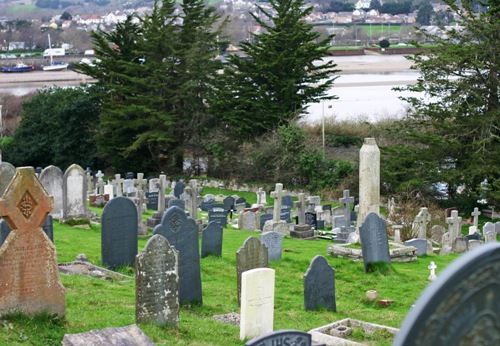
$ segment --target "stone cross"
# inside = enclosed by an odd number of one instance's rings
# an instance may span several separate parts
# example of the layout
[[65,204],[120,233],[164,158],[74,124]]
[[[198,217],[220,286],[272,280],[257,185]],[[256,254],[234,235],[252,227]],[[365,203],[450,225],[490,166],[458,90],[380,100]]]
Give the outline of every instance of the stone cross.
[[477,230],[478,226],[478,216],[482,214],[481,213],[478,209],[479,208],[475,207],[473,213],[472,211],[471,216],[473,216],[473,226],[477,227],[476,228]]
[[113,184],[117,185],[116,186],[116,196],[119,197],[123,195],[122,190],[122,185],[124,181],[124,179],[122,179],[120,174],[115,174],[115,180],[113,180]]
[[0,251],[0,276],[1,280],[0,301],[0,316],[12,312],[20,312],[25,314],[34,315],[45,311],[51,314],[65,315],[65,293],[59,277],[57,259],[54,246],[41,227],[53,207],[53,197],[48,195],[36,176],[33,167],[17,168],[15,175],[0,200],[0,214],[12,229],[6,241]]
[[416,223],[418,223],[418,238],[422,239],[426,239],[427,225],[431,220],[431,216],[429,212],[428,213],[428,208],[421,208],[420,211],[415,220]]
[[283,184],[279,183],[277,183],[275,187],[275,191],[272,191],[270,195],[274,199],[273,220],[275,222],[279,222],[280,220],[281,210],[281,206],[283,193],[282,188],[283,190]]
[[351,223],[350,204],[354,202],[354,197],[349,197],[350,191],[348,190],[343,190],[343,198],[340,198],[339,201],[340,203],[344,204],[344,212],[345,224],[345,228],[347,231],[351,227]]
[[298,201],[293,203],[296,208],[297,208],[298,224],[300,225],[304,225],[305,223],[305,216],[306,208],[309,202],[305,200],[305,194],[303,193],[299,193],[298,196]]
[[189,207],[189,212],[191,217],[196,220],[197,219],[198,203],[198,196],[202,195],[203,188],[198,187],[198,180],[194,179],[189,180],[189,186],[190,188],[187,192],[189,193],[191,201]]
[[134,180],[134,184],[136,185],[138,191],[144,191],[144,186],[148,185],[147,184],[147,179],[144,179],[144,174],[142,173],[137,173],[137,179]]
[[433,281],[435,280],[437,276],[436,277],[435,271],[437,268],[436,264],[432,261],[431,260],[429,267],[428,265],[428,269],[430,270],[430,276],[427,278],[431,281]]
[[98,182],[103,182],[103,177],[104,175],[101,170],[97,170],[99,171],[94,175],[98,178]]
[[259,188],[257,194],[257,204],[260,205],[265,205],[267,201],[266,202],[265,193],[266,195],[265,190],[264,192],[262,188]]
[[448,229],[450,244],[453,244],[455,239],[459,237],[461,233],[461,224],[462,218],[458,216],[458,211],[456,210],[452,210],[451,215],[451,217],[446,218],[446,222],[448,225]]

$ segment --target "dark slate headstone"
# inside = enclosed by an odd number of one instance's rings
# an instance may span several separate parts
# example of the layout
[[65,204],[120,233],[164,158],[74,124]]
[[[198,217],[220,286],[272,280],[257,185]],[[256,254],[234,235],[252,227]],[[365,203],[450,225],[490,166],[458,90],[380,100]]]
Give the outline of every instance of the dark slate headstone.
[[158,209],[158,205],[159,193],[158,191],[154,192],[147,192],[146,191],[145,196],[147,199],[147,209],[152,210],[156,210]]
[[324,204],[326,205],[322,205],[322,210],[325,211],[330,210],[331,212],[332,208],[332,205],[330,204]]
[[210,209],[216,205],[216,203],[214,199],[208,199],[210,200],[201,202],[200,207],[202,211],[209,211]]
[[171,246],[175,247],[179,253],[179,270],[180,304],[202,304],[202,290],[200,268],[200,259],[198,237],[198,227],[195,220],[187,216],[183,210],[177,207],[172,207],[167,209],[162,219],[161,223],[154,228],[153,234],[159,234],[167,238]]
[[351,223],[352,222],[356,222],[357,218],[357,213],[355,211],[351,211],[350,214]]
[[287,206],[291,208],[293,207],[293,201],[291,196],[289,195],[287,195],[282,197],[282,206]]
[[180,181],[176,183],[174,189],[174,196],[179,199],[182,194],[183,193],[185,188],[185,184],[182,182]]
[[175,248],[171,247],[166,238],[160,235],[153,235],[148,241],[142,251],[137,255],[136,264],[136,323],[153,323],[160,326],[179,326],[179,288],[178,265],[178,252]]
[[325,227],[325,221],[323,220],[317,220],[316,223],[317,229],[324,229]]
[[260,238],[261,242],[267,247],[268,251],[268,260],[271,261],[278,260],[282,259],[282,243],[283,235],[277,232],[272,231],[270,232],[261,233]]
[[362,247],[362,252],[365,270],[366,272],[369,271],[370,264],[380,262],[390,263],[390,258],[388,240],[385,221],[375,213],[369,213],[366,218],[360,229],[360,236]]
[[246,206],[247,203],[245,198],[239,197],[241,198],[239,198],[235,200],[235,204],[243,204],[243,202]]
[[177,199],[170,199],[168,202],[168,208],[173,207],[177,207],[183,210],[185,209],[185,202],[183,200]]
[[311,262],[310,266],[307,270],[304,276],[304,302],[305,310],[313,310],[320,307],[323,307],[331,311],[336,311],[335,279],[335,271],[329,264],[325,257],[320,255],[316,255]]
[[202,232],[202,243],[201,258],[207,257],[209,255],[214,255],[220,257],[222,252],[223,228],[218,224],[213,221],[209,222]]
[[404,242],[405,245],[408,246],[412,246],[416,248],[417,249],[416,254],[418,256],[422,256],[427,254],[427,240],[425,239],[412,239]]
[[290,223],[292,222],[291,217],[291,208],[288,206],[282,206],[280,212],[280,220],[287,221],[285,222]]
[[134,179],[134,173],[132,172],[127,172],[125,175],[125,179]]
[[237,286],[238,290],[238,299],[239,305],[241,302],[241,281],[242,273],[248,270],[259,268],[268,268],[268,251],[266,246],[262,244],[260,240],[254,237],[248,237],[236,253]]
[[101,254],[103,263],[111,268],[115,268],[124,265],[134,265],[136,256],[138,251],[138,241],[137,237],[138,219],[137,209],[133,201],[125,197],[116,197],[106,204],[103,210],[101,221]]
[[224,197],[223,203],[225,210],[229,211],[234,209],[235,199],[233,197],[229,196],[225,198]]
[[498,345],[500,340],[500,329],[497,324],[500,319],[500,277],[499,273],[500,253],[500,243],[484,244],[472,251],[462,255],[443,270],[440,274],[424,291],[406,317],[393,343],[396,346],[413,346],[422,345],[431,346],[454,345]]
[[264,226],[266,221],[273,220],[273,215],[271,214],[263,214],[261,215],[260,216],[260,230],[263,230]]
[[482,240],[482,239],[481,235],[477,232],[473,232],[475,233],[464,236],[469,240]]
[[[53,219],[51,215],[48,215],[43,224],[42,223],[42,228],[46,234],[49,239],[53,242]],[[2,245],[9,234],[10,234],[11,230],[10,226],[2,219],[0,219],[0,246]]]
[[228,213],[227,209],[222,208],[218,207],[214,207],[208,211],[208,221],[211,222],[215,222],[221,226],[224,229],[227,225],[227,217]]
[[317,228],[317,216],[315,213],[307,212],[305,214],[305,224],[315,228],[316,230]]
[[281,330],[279,331],[275,331],[255,338],[245,343],[245,346],[271,346],[286,345],[309,346],[313,346],[311,334],[305,332],[293,330]]

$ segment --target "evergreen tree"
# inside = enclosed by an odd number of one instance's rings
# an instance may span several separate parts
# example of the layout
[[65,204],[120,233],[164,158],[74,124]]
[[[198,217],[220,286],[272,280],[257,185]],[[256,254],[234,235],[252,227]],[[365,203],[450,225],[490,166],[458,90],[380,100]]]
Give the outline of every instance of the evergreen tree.
[[[442,36],[421,32],[428,40],[432,40],[439,44],[437,48],[426,49],[415,42],[423,51],[407,58],[413,61],[416,69],[420,70],[421,75],[416,84],[404,89],[424,94],[422,96],[406,98],[412,106],[407,120],[403,121],[401,135],[405,135],[408,145],[400,145],[392,149],[395,155],[392,159],[393,163],[403,157],[412,165],[406,167],[410,171],[410,176],[398,169],[389,175],[395,181],[413,180],[414,183],[428,185],[443,182],[447,184],[450,198],[467,196],[473,199],[486,197],[489,203],[500,206],[500,166],[498,162],[500,155],[500,56],[497,51],[500,44],[500,7],[498,1],[486,1],[484,6],[478,11],[474,8],[475,2],[471,0],[462,1],[462,7],[455,6],[454,1],[445,0],[460,18],[459,26]],[[463,192],[460,196],[456,195],[459,187]]]
[[332,36],[324,40],[319,40],[320,34],[314,31],[312,26],[303,19],[312,12],[312,7],[305,7],[304,0],[271,0],[270,4],[276,12],[274,16],[263,8],[258,7],[263,19],[255,14],[251,14],[263,32],[252,36],[250,41],[241,43],[240,48],[244,55],[244,59],[234,55],[230,56],[230,61],[224,72],[224,83],[220,85],[215,97],[211,103],[213,112],[225,126],[226,131],[232,130],[242,140],[254,137],[278,128],[300,118],[304,113],[308,103],[335,98],[325,94],[334,82],[335,64],[331,59],[325,62],[320,60],[329,56],[327,49]]

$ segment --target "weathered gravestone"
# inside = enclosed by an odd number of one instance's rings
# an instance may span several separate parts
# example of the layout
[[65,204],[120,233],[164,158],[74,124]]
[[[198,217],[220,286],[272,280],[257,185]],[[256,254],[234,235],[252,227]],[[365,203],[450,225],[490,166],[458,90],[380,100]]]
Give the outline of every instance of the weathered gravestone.
[[292,330],[281,330],[272,332],[253,339],[244,344],[247,346],[271,346],[286,345],[309,346],[313,345],[312,341],[312,337],[309,333],[300,331]]
[[317,217],[316,213],[308,212],[306,212],[305,215],[305,224],[308,225],[313,228],[316,229],[318,228],[317,221]]
[[11,164],[7,162],[1,162],[0,165],[0,196],[1,194],[2,196],[6,189],[16,172],[16,171],[15,167]]
[[43,169],[39,177],[39,179],[44,187],[48,194],[54,196],[54,207],[51,213],[53,215],[60,216],[62,212],[63,208],[63,174],[60,168],[52,165]]
[[19,312],[29,315],[33,315],[44,312],[61,315],[65,315],[65,292],[59,277],[55,247],[40,227],[53,207],[53,199],[48,195],[35,175],[32,167],[23,167],[17,169],[15,174],[0,200],[0,214],[13,230],[0,248],[0,316],[13,312]]
[[241,294],[241,309],[240,332],[240,339],[257,337],[270,332],[273,330],[274,312],[274,297],[275,275],[275,270],[267,268],[256,268],[242,273]]
[[486,243],[496,242],[497,235],[495,231],[494,230],[492,231],[485,232],[484,237]]
[[180,304],[202,304],[202,288],[200,268],[200,258],[198,238],[198,227],[194,219],[188,218],[185,212],[177,207],[167,209],[160,224],[155,227],[153,233],[164,236],[169,242],[179,253],[179,274]]
[[182,181],[180,181],[176,183],[173,190],[174,196],[179,199],[182,194],[184,193],[185,185]]
[[500,310],[499,306],[500,298],[500,244],[486,244],[460,257],[443,270],[440,274],[424,291],[406,317],[394,341],[393,346],[403,346],[422,345],[431,346],[454,345],[498,345],[500,341],[500,328],[498,324],[500,320]]
[[360,235],[362,246],[362,253],[365,270],[366,272],[370,271],[372,265],[381,262],[390,264],[390,258],[388,240],[385,221],[375,213],[369,213],[366,217],[364,222],[360,228]]
[[322,307],[332,311],[336,311],[335,280],[335,271],[329,264],[325,257],[320,255],[316,255],[311,262],[310,266],[307,270],[304,276],[304,302],[305,310],[313,310]]
[[272,232],[261,233],[260,238],[261,242],[267,247],[268,251],[268,260],[271,261],[278,260],[282,259],[282,247],[283,235],[279,233],[271,231]]
[[417,249],[416,254],[418,256],[423,256],[427,254],[427,240],[425,239],[415,238],[417,239],[412,239],[407,241],[406,240],[404,244],[407,246],[412,246],[416,248]]
[[85,172],[79,165],[73,163],[65,172],[63,176],[63,219],[84,219],[88,218],[88,211],[86,207],[87,183]]
[[88,332],[76,334],[65,334],[62,342],[62,346],[139,346],[154,346],[154,343],[141,331],[137,325],[131,325],[131,326],[111,328],[107,328],[102,330],[92,330]]
[[227,225],[227,220],[228,210],[223,207],[214,207],[208,211],[208,221],[211,222],[215,222],[221,226],[224,229]]
[[249,270],[257,268],[268,268],[268,251],[266,246],[262,244],[260,240],[254,237],[248,237],[236,253],[237,286],[238,292],[238,303],[241,304],[241,281],[242,273]]
[[258,229],[258,225],[260,224],[260,219],[259,214],[251,211],[241,211],[238,216],[238,228],[241,230],[248,230],[253,231],[257,229]]
[[115,268],[122,265],[134,265],[138,249],[137,230],[138,226],[137,217],[138,219],[137,210],[133,202],[129,199],[125,197],[116,197],[106,204],[103,210],[101,221],[102,228],[101,233],[101,248],[102,262],[111,268]]
[[492,222],[486,222],[483,226],[482,232],[486,239],[486,234],[492,232],[492,233],[496,233],[495,226]]
[[202,232],[202,243],[201,258],[207,257],[208,255],[212,255],[220,257],[222,253],[223,230],[221,226],[215,222],[211,221],[213,222],[209,222]]
[[443,236],[446,231],[446,229],[442,226],[438,225],[434,225],[431,229],[431,238],[434,242],[439,243],[441,243],[442,239]]
[[175,248],[171,247],[166,238],[160,235],[153,235],[146,244],[144,249],[137,255],[136,264],[136,323],[147,323],[151,322],[160,326],[179,326],[179,288],[178,265],[178,252]]

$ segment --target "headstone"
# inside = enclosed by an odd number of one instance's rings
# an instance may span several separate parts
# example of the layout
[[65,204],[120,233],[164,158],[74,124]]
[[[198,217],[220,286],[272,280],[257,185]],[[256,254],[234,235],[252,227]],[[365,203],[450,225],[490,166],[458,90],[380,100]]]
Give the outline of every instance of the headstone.
[[251,269],[258,268],[264,268],[268,267],[268,251],[266,246],[262,244],[260,240],[254,237],[248,237],[236,253],[237,286],[238,292],[238,302],[241,303],[241,281],[242,273]]
[[242,274],[241,293],[241,309],[240,332],[240,339],[251,338],[257,337],[273,331],[274,311],[274,295],[275,273],[274,269],[264,268],[258,268],[247,271]]
[[317,220],[316,214],[311,212],[306,212],[305,215],[305,224],[315,229],[318,229]]
[[394,225],[392,226],[394,233],[394,242],[397,243],[401,243],[401,229],[404,227],[401,225]]
[[90,330],[92,331],[76,334],[65,334],[62,342],[62,346],[142,346],[154,346],[154,343],[141,331],[137,325],[133,325],[125,327],[106,328],[102,330]]
[[307,204],[306,205],[305,194],[303,193],[299,193],[298,196],[298,200],[295,204],[296,209],[297,213],[297,219],[298,225],[305,225],[305,215]]
[[0,195],[3,195],[7,187],[14,176],[16,172],[16,171],[15,167],[11,164],[7,162],[0,162]]
[[153,323],[160,326],[179,326],[179,287],[178,264],[178,251],[170,245],[165,237],[158,235],[153,235],[148,241],[142,251],[137,255],[136,264],[136,323]]
[[456,210],[452,210],[451,213],[451,217],[446,218],[446,222],[448,225],[448,232],[450,236],[450,243],[453,244],[455,239],[459,237],[461,237],[461,224],[462,218],[458,216],[458,211]]
[[431,216],[429,212],[428,213],[428,208],[420,208],[420,211],[418,215],[417,214],[418,220],[418,238],[423,239],[427,239],[427,225],[431,220]]
[[293,238],[297,238],[301,239],[314,237],[314,230],[311,229],[310,225],[302,224],[297,224],[299,225],[294,225],[294,229],[290,231],[290,236]]
[[416,254],[418,256],[423,256],[427,254],[427,240],[425,239],[418,238],[416,239],[412,239],[404,242],[405,245],[408,246],[412,246],[416,248],[417,249]]
[[267,204],[266,196],[266,192],[261,188],[259,188],[257,193],[257,205],[263,205]]
[[284,345],[309,346],[313,346],[311,334],[305,332],[293,330],[281,330],[279,331],[275,331],[253,339],[244,344],[247,346],[273,346]]
[[489,231],[484,234],[485,242],[486,243],[496,242],[497,235],[495,231]]
[[276,222],[280,222],[281,208],[282,194],[283,184],[279,183],[277,183],[275,189],[275,191],[271,192],[271,196],[274,200],[273,217],[273,221]]
[[201,202],[200,207],[201,210],[204,211],[208,211],[217,204],[215,200],[216,199],[208,199],[208,200]]
[[211,221],[213,222],[209,222],[202,232],[202,241],[201,258],[207,257],[208,255],[212,255],[220,257],[222,254],[222,250],[223,230],[221,226],[215,222]]
[[286,195],[282,197],[282,203],[281,201],[282,206],[287,206],[291,208],[293,207],[293,201],[292,196],[288,195]]
[[311,262],[311,263],[304,276],[304,302],[305,310],[314,310],[321,307],[331,311],[336,311],[335,279],[335,271],[329,264],[325,257],[320,255],[316,255]]
[[428,267],[429,271],[430,269],[430,274],[428,278],[430,281],[434,281],[436,278],[437,277],[435,271],[437,268],[437,267],[433,261],[431,261],[429,266]]
[[137,190],[134,185],[134,181],[133,178],[131,179],[125,179],[123,182],[123,192],[124,196],[133,197],[135,197]]
[[137,179],[134,180],[134,183],[138,191],[144,191],[146,186],[148,182],[147,179],[144,179],[144,174],[142,173],[137,173]]
[[379,262],[390,263],[389,247],[385,221],[375,213],[369,213],[366,218],[360,229],[360,235],[362,247],[363,259],[366,273],[369,270],[370,264]]
[[321,200],[320,196],[309,196],[307,199],[307,212],[314,212],[316,206],[322,205],[321,204]]
[[500,244],[495,243],[484,245],[474,251],[466,253],[445,268],[436,279],[423,292],[406,317],[393,343],[394,346],[413,346],[422,345],[431,346],[454,345],[496,345],[500,339],[500,334],[497,322],[500,320],[500,310],[496,307],[500,299],[500,278],[498,271],[500,260]]
[[211,222],[215,222],[221,226],[224,229],[227,225],[227,217],[228,213],[227,209],[218,207],[214,207],[208,211],[208,221]]
[[473,218],[473,226],[477,227],[476,228],[477,230],[478,224],[478,218],[481,213],[478,209],[479,208],[475,207],[473,213],[472,211],[471,215]]
[[359,226],[363,224],[366,217],[370,213],[380,214],[380,151],[376,143],[374,138],[365,138],[364,143],[360,150],[359,159],[359,203],[358,224]]
[[468,239],[465,237],[457,237],[459,238],[455,238],[452,244],[452,251],[456,253],[460,253],[468,251]]
[[291,210],[289,206],[283,206],[281,207],[280,216],[280,220],[290,223],[292,222],[291,217]]
[[150,192],[146,192],[147,206],[147,209],[152,210],[156,210],[158,209],[158,205],[159,193],[158,191],[153,191],[155,192],[148,191]]
[[174,196],[179,199],[182,193],[184,193],[185,185],[182,181],[180,181],[176,183],[174,189]]
[[468,251],[472,251],[478,247],[484,244],[484,242],[479,240],[477,240],[471,239],[473,240],[468,240]]
[[123,196],[123,188],[122,188],[124,180],[121,176],[120,174],[115,174],[115,178],[112,182],[116,190],[116,196],[119,197]]
[[188,218],[186,214],[182,209],[175,207],[170,207],[165,213],[160,224],[155,227],[153,233],[162,235],[169,241],[170,245],[176,248],[179,253],[179,270],[180,304],[202,304],[202,289],[200,269],[200,256],[198,238],[198,227],[194,219]]
[[185,210],[185,202],[183,200],[177,199],[170,199],[168,202],[168,208],[173,207],[177,207],[183,210]]
[[138,235],[142,235],[143,236],[148,235],[148,231],[142,219],[142,215],[144,211],[145,207],[144,192],[143,190],[137,190],[136,197],[132,199],[136,207],[137,211],[138,218],[137,219],[137,229]]
[[109,196],[109,200],[110,200],[115,197],[114,192],[114,190],[113,185],[109,184],[106,184],[103,189],[104,189],[104,194]]
[[273,220],[273,215],[271,214],[261,214],[260,217],[260,230],[263,230],[265,225],[266,221]]
[[491,222],[486,222],[483,226],[482,232],[486,239],[486,234],[490,232],[495,233],[496,236],[496,234],[495,225]]
[[88,219],[88,211],[86,207],[87,187],[87,183],[84,170],[78,164],[72,164],[65,172],[63,176],[63,219]]
[[260,223],[259,214],[256,213],[251,211],[241,211],[238,216],[238,228],[241,230],[248,230],[252,231],[257,230]]
[[0,200],[0,214],[9,225],[12,230],[5,242],[0,248],[0,316],[10,313],[18,312],[28,315],[34,315],[44,312],[61,315],[65,315],[65,292],[59,277],[57,258],[54,246],[41,228],[43,223],[53,206],[53,198],[46,193],[40,181],[36,178],[33,167],[23,167],[17,169],[15,174]]
[[441,243],[443,235],[446,231],[446,229],[442,226],[438,225],[434,225],[431,229],[431,238],[434,242],[439,243]]
[[149,187],[148,191],[151,192],[157,192],[159,191],[159,187],[160,179],[158,178],[153,178],[149,180]]
[[224,197],[223,204],[226,211],[230,211],[234,210],[235,199],[231,196],[229,196],[225,198]]
[[51,165],[42,170],[39,179],[44,187],[48,194],[54,197],[54,207],[50,215],[61,216],[63,208],[63,174],[60,168]]
[[133,265],[138,251],[138,241],[137,236],[138,218],[136,206],[131,200],[125,197],[117,197],[113,199],[104,207],[101,219],[101,247],[102,263],[113,269],[123,265]]
[[[351,212],[350,207],[351,203],[354,203],[354,197],[350,197],[349,190],[344,190],[343,193],[343,197],[339,199],[339,202],[344,205],[344,223],[343,227],[348,228],[352,227],[351,226]],[[334,227],[338,227],[340,226],[334,225]]]
[[282,258],[282,247],[283,235],[279,233],[271,231],[272,232],[261,233],[260,238],[261,242],[267,247],[268,251],[268,261],[281,260]]

